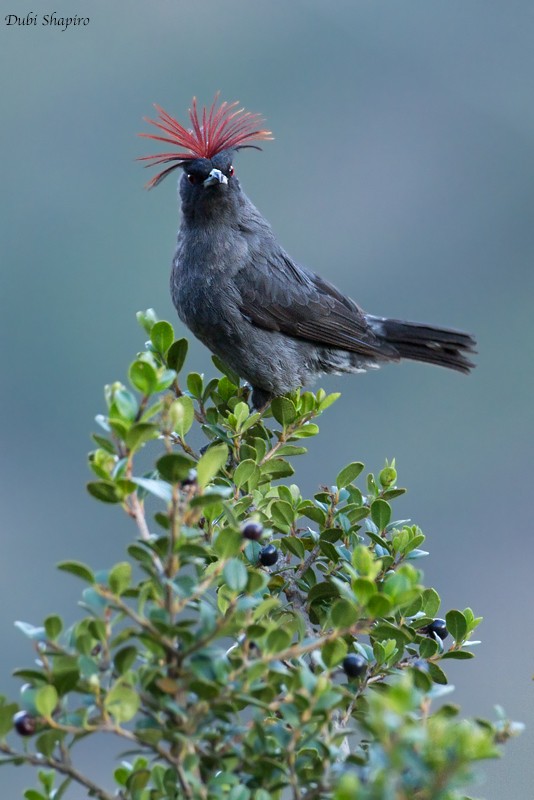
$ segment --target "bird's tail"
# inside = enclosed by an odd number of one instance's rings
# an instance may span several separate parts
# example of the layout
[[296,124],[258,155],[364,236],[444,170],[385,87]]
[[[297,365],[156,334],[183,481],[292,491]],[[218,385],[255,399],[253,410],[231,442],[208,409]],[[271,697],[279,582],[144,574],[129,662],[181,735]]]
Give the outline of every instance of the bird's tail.
[[371,326],[377,334],[389,344],[393,346],[401,358],[430,363],[462,372],[468,374],[475,365],[467,356],[476,353],[476,340],[468,334],[454,330],[433,327],[423,324],[407,322],[391,319],[370,318]]

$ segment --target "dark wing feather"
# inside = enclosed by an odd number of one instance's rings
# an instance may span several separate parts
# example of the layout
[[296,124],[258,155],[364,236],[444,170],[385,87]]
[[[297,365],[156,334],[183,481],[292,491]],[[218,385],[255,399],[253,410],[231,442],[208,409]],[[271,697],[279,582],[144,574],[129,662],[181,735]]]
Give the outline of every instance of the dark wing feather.
[[268,258],[256,257],[248,267],[239,271],[235,277],[236,285],[241,297],[240,311],[254,324],[267,330],[278,331],[292,337],[304,339],[323,346],[338,348],[371,357],[382,356],[397,357],[397,351],[374,334],[368,324],[363,311],[351,300],[345,297],[332,285],[317,275],[295,264],[282,250]]

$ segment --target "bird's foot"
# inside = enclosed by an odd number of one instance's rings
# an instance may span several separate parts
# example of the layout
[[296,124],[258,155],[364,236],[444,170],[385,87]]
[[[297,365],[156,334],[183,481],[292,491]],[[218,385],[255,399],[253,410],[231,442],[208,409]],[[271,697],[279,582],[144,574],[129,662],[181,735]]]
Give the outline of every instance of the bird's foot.
[[251,403],[253,411],[263,413],[266,409],[270,403],[273,398],[272,394],[262,389],[256,387],[252,387]]

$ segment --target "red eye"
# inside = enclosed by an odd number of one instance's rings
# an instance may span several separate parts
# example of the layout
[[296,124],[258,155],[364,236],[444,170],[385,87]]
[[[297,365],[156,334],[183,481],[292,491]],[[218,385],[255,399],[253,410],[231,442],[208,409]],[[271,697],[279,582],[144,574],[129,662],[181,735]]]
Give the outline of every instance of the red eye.
[[234,174],[234,167],[232,166],[230,166],[228,170],[228,173],[231,178]]
[[192,174],[187,174],[187,178],[190,184],[194,185],[196,182],[196,177]]

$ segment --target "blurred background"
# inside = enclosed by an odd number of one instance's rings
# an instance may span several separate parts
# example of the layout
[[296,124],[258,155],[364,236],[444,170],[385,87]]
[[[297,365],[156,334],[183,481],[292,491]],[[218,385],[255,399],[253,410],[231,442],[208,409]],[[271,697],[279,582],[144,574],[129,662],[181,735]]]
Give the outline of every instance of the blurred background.
[[[97,504],[84,491],[94,415],[104,410],[103,384],[121,379],[145,336],[135,321],[136,310],[153,306],[161,318],[176,319],[168,292],[168,277],[179,217],[174,176],[148,194],[142,187],[151,174],[133,159],[158,149],[135,137],[156,101],[183,122],[193,94],[208,104],[216,93],[263,113],[276,138],[260,152],[241,152],[235,166],[244,188],[272,224],[282,244],[298,260],[327,277],[372,313],[457,327],[475,333],[479,344],[478,368],[470,378],[417,364],[394,366],[377,373],[324,380],[325,389],[344,393],[321,423],[322,433],[295,477],[307,493],[332,480],[343,464],[360,459],[373,471],[393,456],[409,495],[396,502],[396,516],[410,516],[427,533],[426,581],[442,594],[445,610],[468,605],[484,617],[476,660],[449,665],[448,672],[465,715],[492,716],[495,702],[528,727],[524,735],[507,746],[504,759],[481,768],[481,784],[470,792],[490,800],[526,800],[534,795],[532,674],[534,667],[532,627],[532,362],[534,123],[534,7],[529,0],[500,2],[335,0],[250,1],[88,0],[55,3],[56,16],[90,16],[87,27],[5,27],[4,14],[52,13],[41,0],[29,7],[1,0],[0,32],[2,193],[0,286],[2,354],[0,480],[3,550],[0,566],[0,691],[17,696],[19,682],[9,676],[13,668],[31,663],[31,645],[12,625],[15,618],[38,624],[46,613],[59,612],[74,621],[81,583],[53,569],[58,559],[82,559],[98,567],[119,559],[135,531],[118,509]],[[1,769],[2,796],[14,798],[34,782],[31,770]],[[99,750],[81,751],[81,764],[97,775],[109,775],[109,741]],[[193,341],[188,368],[213,373],[209,353]]]

